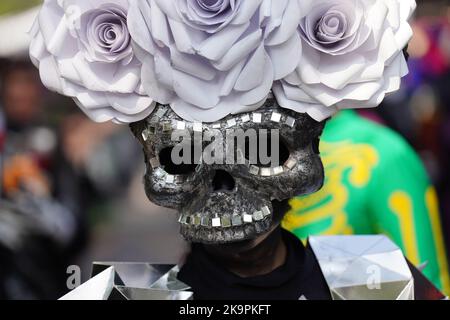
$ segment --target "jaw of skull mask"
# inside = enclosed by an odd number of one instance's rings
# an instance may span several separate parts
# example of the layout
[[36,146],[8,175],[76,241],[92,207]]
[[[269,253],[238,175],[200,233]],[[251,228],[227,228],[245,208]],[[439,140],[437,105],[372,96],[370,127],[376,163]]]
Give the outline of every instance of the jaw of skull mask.
[[[175,209],[179,212],[179,221],[182,234],[187,241],[209,244],[223,244],[255,239],[272,229],[281,219],[274,219],[274,208],[275,204],[297,196],[313,193],[322,187],[324,175],[318,149],[319,139],[325,123],[318,123],[307,115],[280,108],[274,99],[269,99],[264,106],[256,111],[227,117],[217,123],[193,123],[184,121],[167,106],[159,105],[147,119],[131,125],[132,131],[143,146],[147,170],[144,179],[146,194],[153,203],[165,207]],[[193,145],[200,136],[202,150],[206,150],[208,142],[204,141],[206,136],[216,138],[209,141],[218,141],[216,136],[219,132],[222,137],[227,137],[232,129],[239,129],[247,132],[252,129],[259,134],[263,128],[269,132],[278,131],[278,162],[276,166],[271,163],[263,165],[249,161],[249,153],[245,152],[244,161],[231,163],[225,160],[221,163],[200,161],[192,156],[195,152],[192,147],[190,163],[174,164],[179,162],[173,160],[173,151],[181,141],[174,138],[174,133],[182,131],[184,137],[192,137],[187,143]],[[221,143],[226,154],[228,140],[224,138]],[[207,134],[214,131],[214,135]]]

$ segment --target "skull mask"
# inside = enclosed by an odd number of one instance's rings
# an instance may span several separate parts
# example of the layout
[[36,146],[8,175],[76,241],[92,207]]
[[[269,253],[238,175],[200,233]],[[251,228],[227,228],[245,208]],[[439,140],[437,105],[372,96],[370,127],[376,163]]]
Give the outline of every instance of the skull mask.
[[[323,169],[318,150],[319,138],[322,132],[324,124],[315,121],[307,115],[280,108],[274,99],[268,99],[264,106],[256,111],[227,117],[216,123],[208,124],[186,122],[174,113],[168,106],[158,105],[154,112],[145,120],[131,125],[132,131],[143,146],[147,169],[144,179],[146,192],[150,200],[160,206],[175,209],[179,212],[179,220],[182,235],[190,242],[199,242],[207,244],[221,244],[253,239],[269,231],[274,224],[278,224],[281,219],[274,217],[274,207],[281,202],[296,196],[307,194],[317,191],[323,185]],[[262,166],[247,160],[243,163],[205,164],[174,164],[171,150],[179,143],[172,138],[173,130],[181,130],[194,136],[212,131],[219,132],[225,137],[228,131],[234,128],[245,130],[252,129],[258,132],[262,129],[279,131],[279,164]]]

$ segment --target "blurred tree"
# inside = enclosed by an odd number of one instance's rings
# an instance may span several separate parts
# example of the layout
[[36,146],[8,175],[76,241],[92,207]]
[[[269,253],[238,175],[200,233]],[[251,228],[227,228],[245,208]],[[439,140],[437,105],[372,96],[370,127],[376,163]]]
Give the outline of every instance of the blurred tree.
[[19,12],[33,7],[38,5],[42,3],[42,0],[2,0],[0,3],[0,15],[9,14]]

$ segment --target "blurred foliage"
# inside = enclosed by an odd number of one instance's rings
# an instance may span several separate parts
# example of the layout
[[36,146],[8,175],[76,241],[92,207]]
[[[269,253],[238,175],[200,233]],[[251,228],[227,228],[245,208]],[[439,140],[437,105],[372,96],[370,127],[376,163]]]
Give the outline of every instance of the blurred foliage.
[[42,0],[0,0],[0,15],[9,14],[19,12],[33,7],[42,3]]

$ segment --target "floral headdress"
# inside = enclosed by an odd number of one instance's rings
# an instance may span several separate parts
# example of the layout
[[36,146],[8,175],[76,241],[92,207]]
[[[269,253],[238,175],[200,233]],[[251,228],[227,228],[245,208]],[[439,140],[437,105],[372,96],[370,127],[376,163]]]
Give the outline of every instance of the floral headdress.
[[73,98],[82,110],[95,121],[135,122],[146,118],[155,108],[156,103],[167,104],[185,120],[211,122],[219,120],[230,114],[236,114],[257,109],[263,104],[271,91],[282,107],[308,114],[318,121],[326,119],[340,109],[374,107],[380,104],[386,95],[399,89],[401,79],[408,72],[403,50],[413,34],[408,22],[416,6],[414,0],[46,0],[32,31],[31,58],[39,68],[43,83],[50,89]]

